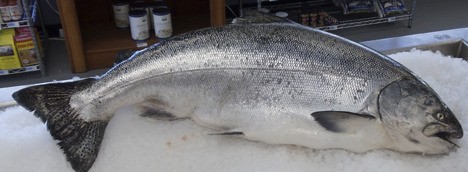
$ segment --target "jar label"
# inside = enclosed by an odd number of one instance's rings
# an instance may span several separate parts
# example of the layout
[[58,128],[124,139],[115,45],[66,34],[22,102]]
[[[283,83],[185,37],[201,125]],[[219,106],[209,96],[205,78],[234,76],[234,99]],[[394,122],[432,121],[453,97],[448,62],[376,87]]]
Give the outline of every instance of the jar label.
[[138,17],[130,17],[131,33],[133,39],[136,40],[145,40],[149,38],[149,30],[147,16],[145,15],[146,16]]
[[168,15],[159,16],[157,15],[153,15],[154,22],[154,26],[155,32],[156,37],[161,38],[167,38],[171,36],[173,32],[172,27],[171,17],[170,14],[166,14]]

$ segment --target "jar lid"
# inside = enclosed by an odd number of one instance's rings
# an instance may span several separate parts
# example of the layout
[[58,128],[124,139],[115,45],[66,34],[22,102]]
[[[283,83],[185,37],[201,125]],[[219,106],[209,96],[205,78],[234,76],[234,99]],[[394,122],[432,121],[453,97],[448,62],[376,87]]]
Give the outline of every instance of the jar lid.
[[114,0],[112,4],[116,6],[121,6],[129,4],[128,1],[124,0]]
[[129,16],[132,17],[141,17],[146,15],[147,13],[147,11],[143,10],[132,10],[129,12]]
[[164,7],[160,8],[154,8],[153,11],[152,11],[154,15],[163,15],[170,14],[170,12],[169,8],[165,8]]
[[150,8],[168,8],[167,2],[166,4],[164,1],[156,1],[154,2],[149,2],[148,5]]
[[137,2],[132,2],[130,5],[131,8],[134,9],[144,9],[148,8],[148,3],[147,3],[143,1],[135,1]]

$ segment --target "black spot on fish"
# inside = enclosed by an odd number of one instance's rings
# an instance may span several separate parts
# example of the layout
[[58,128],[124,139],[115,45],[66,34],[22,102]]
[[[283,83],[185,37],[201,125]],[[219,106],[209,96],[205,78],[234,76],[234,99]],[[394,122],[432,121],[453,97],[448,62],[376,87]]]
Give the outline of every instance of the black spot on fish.
[[432,106],[434,104],[434,100],[432,99],[427,99],[424,101],[424,105],[427,106]]
[[280,78],[277,79],[277,84],[281,84],[282,83],[282,79]]
[[262,63],[258,60],[255,61],[257,66],[261,66]]
[[408,138],[408,140],[416,144],[417,144],[421,143],[417,140],[410,138]]
[[261,36],[260,38],[259,36],[259,41],[257,41],[261,44],[265,44],[264,45],[268,44],[269,46],[270,40],[269,38],[265,36]]

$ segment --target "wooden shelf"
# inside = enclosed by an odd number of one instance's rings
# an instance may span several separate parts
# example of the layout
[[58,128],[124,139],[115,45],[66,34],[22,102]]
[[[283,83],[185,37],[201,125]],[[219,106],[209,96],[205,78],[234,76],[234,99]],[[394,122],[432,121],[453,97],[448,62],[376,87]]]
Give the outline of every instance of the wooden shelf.
[[[81,26],[82,35],[85,52],[86,66],[90,69],[96,69],[112,67],[113,63],[115,60],[115,55],[122,50],[137,50],[147,47],[137,47],[137,42],[132,39],[131,36],[130,29],[120,29],[115,26],[114,23],[108,22],[101,22],[103,23],[88,24]],[[190,19],[186,18],[174,19],[173,21],[174,35],[210,26],[210,16],[197,15],[199,16],[192,16]],[[159,41],[155,36],[153,31],[151,31],[149,40],[138,42],[146,42],[149,46]]]
[[[112,66],[115,60],[115,56],[119,51],[132,49],[133,50],[138,49],[135,41],[131,39],[130,30],[128,29],[125,30],[117,28],[113,23],[107,22],[109,23],[100,23],[84,25],[81,28],[82,33],[86,65],[88,70],[104,68],[107,68]],[[157,41],[154,36],[147,40],[148,45],[153,44]]]
[[[98,1],[88,0],[57,0],[61,15],[62,27],[64,31],[69,56],[73,72],[85,72],[89,70],[112,67],[117,53],[123,50],[134,50],[144,48],[144,47],[139,48],[134,40],[131,39],[131,34],[129,29],[120,29],[114,26],[111,0]],[[225,22],[224,0],[177,1],[175,0],[166,0],[171,10],[172,22],[174,31],[174,35],[210,26],[222,26]],[[152,32],[150,37],[146,44],[151,45],[158,41]]]
[[[98,23],[92,25],[84,26],[83,25],[81,29],[83,37],[83,41],[86,53],[97,53],[101,52],[117,50],[126,49],[133,49],[137,48],[135,41],[131,39],[130,29],[120,29],[116,27],[113,23]],[[151,39],[147,40],[150,44],[156,42],[155,38],[151,36]]]

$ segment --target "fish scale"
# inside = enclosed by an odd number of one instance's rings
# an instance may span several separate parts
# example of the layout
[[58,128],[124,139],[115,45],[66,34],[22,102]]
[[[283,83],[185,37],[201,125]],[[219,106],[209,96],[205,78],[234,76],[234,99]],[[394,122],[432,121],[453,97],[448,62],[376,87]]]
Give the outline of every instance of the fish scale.
[[[266,27],[261,25],[247,26],[235,25],[228,27],[202,31],[182,36],[176,41],[166,42],[135,55],[131,63],[124,63],[116,69],[125,69],[125,71],[113,70],[104,76],[85,93],[83,97],[88,98],[97,93],[108,96],[110,100],[117,96],[111,93],[108,88],[119,88],[123,85],[136,83],[140,80],[155,78],[160,75],[170,74],[176,72],[189,72],[193,70],[207,70],[224,68],[237,69],[256,69],[260,68],[282,70],[290,70],[318,72],[328,72],[324,74],[336,76],[337,81],[341,77],[345,78],[351,75],[357,78],[363,78],[371,80],[381,80],[380,86],[388,84],[406,74],[398,71],[393,63],[388,63],[384,66],[379,66],[376,71],[366,71],[366,73],[358,73],[363,68],[374,68],[375,62],[368,60],[375,58],[378,54],[365,53],[368,57],[359,56],[360,52],[353,53],[345,50],[363,48],[353,44],[340,47],[342,53],[337,55],[337,49],[333,47],[339,38],[318,32],[312,35],[310,29],[300,28],[291,28],[286,24],[277,24]],[[110,82],[122,76],[128,76],[118,82]],[[198,44],[194,44],[200,39],[211,40]],[[280,34],[274,34],[280,30],[284,32]],[[288,44],[294,44],[296,47],[289,47]],[[333,52],[328,55],[321,52]],[[344,73],[340,71],[349,71],[353,73]],[[329,51],[330,47],[334,51]]]

